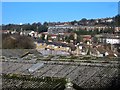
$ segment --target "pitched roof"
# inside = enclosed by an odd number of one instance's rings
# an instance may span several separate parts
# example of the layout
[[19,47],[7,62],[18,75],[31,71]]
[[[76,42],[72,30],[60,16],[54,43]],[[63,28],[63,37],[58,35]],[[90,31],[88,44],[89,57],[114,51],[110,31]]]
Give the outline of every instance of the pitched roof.
[[[50,87],[52,88],[58,85],[58,86],[62,84],[62,85],[65,83],[59,83],[63,80],[61,79],[70,78],[71,82],[74,83],[80,87],[84,89],[87,88],[100,88],[101,90],[101,86],[103,88],[109,87],[107,86],[113,83],[109,83],[113,80],[113,78],[117,76],[118,73],[117,72],[119,68],[118,67],[119,63],[117,60],[118,64],[116,64],[116,62],[105,63],[101,63],[97,62],[98,63],[90,62],[92,63],[69,62],[47,62],[43,63],[46,64],[42,67],[38,69],[33,73],[32,74],[26,71],[32,66],[30,65],[35,65],[35,63],[27,63],[27,64],[23,62],[21,63],[20,61],[19,64],[16,60],[16,62],[10,61],[5,61],[3,62],[4,66],[3,67],[9,69],[4,69],[6,70],[1,73],[6,74],[7,72],[7,74],[11,73],[14,74],[18,72],[21,74],[19,75],[29,75],[37,78],[31,79],[29,80],[29,76],[25,79],[19,78],[17,82],[14,82],[14,80],[16,78],[12,79],[11,84],[8,79],[4,80],[8,82],[9,83],[3,84],[3,85],[7,87],[7,85],[12,86],[13,84],[13,86],[18,85],[18,87],[21,85],[22,85],[29,88],[30,87],[38,87],[45,88]],[[25,83],[19,83],[20,85],[17,83],[21,81]],[[80,90],[82,89],[78,89],[76,90]],[[55,81],[58,80],[58,82]],[[42,76],[43,78],[40,77]],[[62,90],[64,89],[59,89]],[[13,81],[14,83],[12,83]],[[12,68],[9,68],[10,67]],[[113,67],[115,68],[112,68]],[[31,83],[30,81],[31,80]],[[74,88],[74,85],[73,86]]]
[[103,54],[107,51],[101,46],[100,46],[96,48],[98,49],[97,50],[102,54]]

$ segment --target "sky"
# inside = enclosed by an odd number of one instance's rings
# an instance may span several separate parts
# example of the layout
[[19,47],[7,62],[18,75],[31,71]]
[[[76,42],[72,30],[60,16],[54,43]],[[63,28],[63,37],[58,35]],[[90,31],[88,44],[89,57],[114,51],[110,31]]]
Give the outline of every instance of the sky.
[[64,22],[76,20],[81,20],[83,18],[90,19],[103,18],[108,17],[112,17],[118,14],[118,2],[2,2],[2,24],[11,24],[30,23],[39,22],[44,23],[45,21],[50,22]]

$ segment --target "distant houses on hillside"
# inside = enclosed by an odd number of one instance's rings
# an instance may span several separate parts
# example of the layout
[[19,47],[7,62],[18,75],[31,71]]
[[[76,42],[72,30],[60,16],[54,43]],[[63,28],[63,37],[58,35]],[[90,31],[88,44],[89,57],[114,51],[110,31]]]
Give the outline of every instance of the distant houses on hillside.
[[61,55],[63,54],[61,53],[65,53],[62,55],[69,55],[71,54],[76,55],[90,55],[98,57],[107,57],[105,56],[114,57],[118,57],[119,55],[118,51],[116,51],[116,47],[113,45],[108,45],[108,46],[100,44],[83,44],[85,43],[81,44],[76,44],[78,45],[64,43],[56,42],[52,42],[42,41],[38,40],[36,43],[36,48],[39,52],[40,51],[45,54],[45,53],[48,54],[57,55],[55,54],[60,55]]
[[[22,36],[28,36],[33,38],[36,45],[36,49],[38,50],[48,51],[49,53],[54,51],[60,53],[61,52],[67,55],[69,54],[78,55],[86,55],[88,54],[94,56],[101,57],[111,55],[116,56],[114,57],[118,56],[118,51],[120,51],[120,29],[119,25],[114,25],[114,18],[104,18],[100,19],[94,19],[88,20],[86,19],[78,21],[68,22],[53,22],[46,23],[45,27],[47,27],[47,31],[45,32],[38,32],[39,26],[38,24],[34,24],[36,28],[36,30],[24,29],[21,28],[20,32],[15,29],[13,30],[0,30],[1,33],[5,34],[9,34],[13,35],[14,34],[18,34]],[[96,32],[91,34],[86,34],[86,32]],[[85,33],[80,32],[78,31],[82,31]],[[44,29],[43,31],[45,31]],[[100,33],[97,33],[98,32]]]
[[96,35],[96,37],[97,37],[99,42],[101,43],[108,44],[120,44],[120,35],[118,34],[103,34],[99,35]]

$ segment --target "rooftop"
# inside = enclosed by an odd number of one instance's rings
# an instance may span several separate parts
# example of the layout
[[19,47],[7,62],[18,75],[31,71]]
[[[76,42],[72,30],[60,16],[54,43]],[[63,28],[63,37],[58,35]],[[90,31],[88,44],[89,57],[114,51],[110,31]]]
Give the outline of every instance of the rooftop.
[[[39,62],[40,67],[38,68],[33,72],[29,72],[28,70],[34,66],[38,65],[38,63],[28,63],[23,62],[3,61],[2,64],[3,69],[2,73],[5,74],[12,74],[27,75],[31,75],[33,77],[37,77],[42,78],[46,77],[61,78],[70,78],[71,82],[74,83],[79,86],[79,87],[84,89],[89,88],[105,88],[109,87],[114,79],[118,77],[119,72],[118,72],[119,70],[118,65],[119,67],[119,63],[92,63],[70,62],[65,62],[45,61],[47,62],[43,61]],[[45,63],[44,64],[41,68],[41,63]]]

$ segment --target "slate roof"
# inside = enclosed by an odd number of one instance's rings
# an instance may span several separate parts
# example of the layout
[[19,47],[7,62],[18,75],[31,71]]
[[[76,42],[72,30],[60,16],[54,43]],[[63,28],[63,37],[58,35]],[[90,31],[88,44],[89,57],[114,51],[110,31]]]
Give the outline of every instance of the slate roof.
[[102,54],[103,54],[107,51],[102,47],[100,46],[96,49]]
[[40,55],[39,51],[38,53],[37,50],[31,49],[2,49],[2,55],[8,57],[15,57],[20,58],[25,55],[31,53],[35,54],[36,55]]
[[9,62],[4,61],[2,62],[3,68],[3,74],[13,74],[28,75],[32,75],[34,77],[40,77],[38,78],[46,77],[63,78],[70,78],[72,83],[73,83],[80,87],[81,88],[85,89],[92,88],[105,88],[110,86],[112,81],[113,80],[118,77],[119,71],[118,64],[120,63],[116,64],[115,62],[107,63],[86,63],[70,62],[72,63],[66,62],[44,62],[44,66],[42,67],[41,67],[34,72],[30,72],[27,70],[35,64],[36,63],[24,63],[8,61]]
[[50,42],[43,40],[37,40],[38,43],[46,43],[48,45],[53,45],[57,46],[68,47],[69,45],[64,43],[58,42]]

